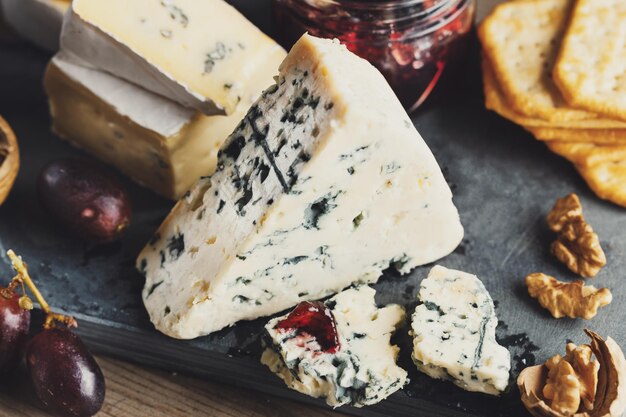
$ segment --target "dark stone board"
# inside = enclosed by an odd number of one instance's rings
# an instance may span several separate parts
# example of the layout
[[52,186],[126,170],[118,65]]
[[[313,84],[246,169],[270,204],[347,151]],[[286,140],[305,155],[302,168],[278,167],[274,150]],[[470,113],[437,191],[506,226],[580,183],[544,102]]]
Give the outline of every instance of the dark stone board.
[[[410,372],[411,384],[379,405],[363,409],[344,407],[341,411],[362,416],[525,416],[514,382],[519,370],[563,351],[566,340],[586,342],[582,331],[586,326],[626,347],[626,329],[620,322],[626,315],[626,211],[592,195],[571,165],[550,152],[520,128],[483,109],[477,49],[475,45],[467,64],[445,75],[434,96],[412,118],[437,158],[451,184],[466,232],[463,244],[440,264],[478,274],[496,302],[499,320],[498,339],[511,350],[512,366],[510,391],[500,398],[465,392],[446,382],[435,381],[417,372],[410,360],[411,342],[405,327],[395,340],[402,347],[401,365]],[[134,258],[173,204],[125,180],[134,204],[134,221],[123,241],[103,247],[90,247],[70,237],[53,224],[41,207],[36,196],[36,178],[43,165],[58,157],[81,154],[50,134],[48,108],[40,82],[48,55],[26,45],[0,43],[0,113],[11,123],[20,141],[23,165],[16,185],[6,204],[0,208],[0,275],[5,285],[12,275],[4,252],[11,247],[25,258],[46,299],[55,307],[77,317],[80,324],[78,331],[94,351],[151,366],[187,373],[319,405],[323,403],[291,391],[259,363],[260,352],[259,335],[266,318],[243,323],[209,336],[190,341],[171,340],[154,330],[141,303],[142,277],[133,270]],[[576,277],[550,255],[549,245],[553,238],[543,220],[556,198],[575,191],[582,199],[586,216],[600,237],[610,263],[592,283],[613,290],[614,301],[591,321],[554,319],[526,294],[523,279],[528,273],[542,271],[568,280]],[[400,302],[412,314],[419,284],[431,265],[419,268],[403,277],[388,271],[375,286],[379,303]]]

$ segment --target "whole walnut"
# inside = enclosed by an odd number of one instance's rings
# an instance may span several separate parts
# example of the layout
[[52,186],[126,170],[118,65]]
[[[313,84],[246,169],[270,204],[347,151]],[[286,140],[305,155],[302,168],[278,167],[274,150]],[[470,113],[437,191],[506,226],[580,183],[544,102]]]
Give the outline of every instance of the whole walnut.
[[[556,355],[548,360],[545,364],[528,367],[520,373],[517,382],[523,404],[534,417],[620,417],[626,409],[626,359],[619,345],[612,338],[603,339],[597,334],[589,330],[584,331],[591,339],[591,343],[577,346],[569,342],[566,348],[567,354],[563,357]],[[592,360],[592,352],[596,360]]]

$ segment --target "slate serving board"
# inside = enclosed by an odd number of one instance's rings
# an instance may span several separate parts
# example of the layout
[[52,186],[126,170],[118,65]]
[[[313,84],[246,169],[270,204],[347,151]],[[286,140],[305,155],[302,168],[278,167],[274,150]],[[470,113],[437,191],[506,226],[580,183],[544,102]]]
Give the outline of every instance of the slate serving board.
[[[400,364],[409,371],[411,384],[379,405],[363,409],[344,407],[340,411],[361,416],[526,416],[513,381],[521,369],[563,351],[566,340],[585,342],[582,330],[586,326],[626,347],[626,329],[621,322],[626,314],[626,211],[594,197],[569,163],[552,154],[520,128],[483,109],[477,48],[475,44],[466,65],[445,74],[433,97],[413,117],[413,121],[437,157],[452,188],[467,233],[461,247],[438,263],[477,274],[493,296],[499,318],[498,339],[512,352],[511,390],[500,398],[464,392],[449,383],[436,381],[418,373],[410,361],[411,342],[405,327],[395,339],[402,349]],[[103,247],[91,247],[77,241],[52,224],[36,198],[36,178],[43,165],[58,157],[81,154],[49,133],[50,121],[41,79],[49,55],[21,43],[0,43],[0,112],[14,128],[21,144],[22,170],[8,202],[0,210],[0,279],[5,285],[12,275],[5,253],[10,247],[25,258],[45,297],[53,306],[79,318],[79,332],[94,351],[151,366],[196,375],[318,405],[322,403],[291,391],[259,363],[260,352],[259,335],[266,318],[242,324],[194,341],[179,341],[166,338],[152,328],[140,299],[143,278],[133,270],[134,258],[173,204],[125,180],[134,204],[134,221],[123,241]],[[587,217],[600,237],[610,263],[592,283],[612,289],[614,301],[590,322],[566,319],[554,320],[527,295],[522,279],[530,272],[542,271],[566,279],[576,278],[549,254],[549,244],[553,238],[543,219],[556,198],[576,191],[581,197]],[[431,266],[424,266],[403,277],[388,271],[376,286],[379,303],[400,302],[411,314],[420,282]],[[241,2],[244,11],[268,31],[268,10],[261,2]]]

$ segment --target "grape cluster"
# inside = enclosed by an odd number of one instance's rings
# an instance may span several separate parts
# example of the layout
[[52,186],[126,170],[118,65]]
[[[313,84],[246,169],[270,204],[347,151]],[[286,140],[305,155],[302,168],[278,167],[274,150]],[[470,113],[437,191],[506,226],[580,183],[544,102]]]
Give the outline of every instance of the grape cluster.
[[[62,416],[75,417],[86,417],[94,415],[101,409],[105,395],[105,381],[101,370],[94,358],[80,339],[70,328],[78,326],[72,317],[54,313],[43,298],[28,273],[26,265],[11,250],[7,253],[18,274],[7,288],[0,288],[0,376],[14,370],[24,355],[26,359],[26,368],[37,396],[47,410]],[[39,303],[46,316],[45,322],[42,330],[29,340],[30,324],[30,311],[33,307],[32,302],[26,294],[25,285],[29,288]],[[19,296],[15,290],[21,284],[23,295]]]

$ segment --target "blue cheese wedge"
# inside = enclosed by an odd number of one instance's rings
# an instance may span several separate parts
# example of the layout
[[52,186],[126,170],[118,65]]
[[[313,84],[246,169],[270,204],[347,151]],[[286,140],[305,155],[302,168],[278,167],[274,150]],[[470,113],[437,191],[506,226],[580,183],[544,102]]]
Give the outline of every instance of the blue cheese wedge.
[[476,276],[463,272],[435,266],[427,278],[422,281],[418,297],[422,304],[417,307],[412,319],[412,330],[414,337],[413,359],[418,369],[433,378],[449,380],[461,388],[465,390],[497,395],[504,391],[508,384],[510,365],[510,355],[507,349],[497,343],[495,336],[497,320],[492,299],[482,283]]
[[266,325],[265,348],[260,361],[280,377],[292,389],[313,397],[323,397],[329,405],[336,407],[348,404],[357,407],[376,404],[404,386],[407,381],[407,372],[395,364],[399,348],[390,344],[390,338],[393,333],[404,321],[405,314],[403,308],[397,305],[391,305],[378,309],[374,301],[375,290],[367,286],[361,286],[343,291],[324,303],[334,317],[340,348],[335,352],[325,352],[320,350],[320,345],[314,336],[296,329],[284,330],[277,325],[289,315],[273,319]]
[[279,46],[250,22],[233,7],[222,0],[75,0],[64,24],[61,39],[61,47],[83,65],[103,70],[188,107],[196,109],[208,115],[233,113],[242,99],[248,82],[268,55]]
[[57,135],[111,165],[141,184],[166,197],[178,201],[200,177],[213,173],[216,167],[218,150],[246,113],[249,107],[272,82],[279,65],[287,54],[277,47],[249,81],[238,109],[229,116],[206,116],[102,71],[77,65],[64,53],[57,54],[52,60],[45,75],[44,83],[48,97],[53,124],[53,130]]
[[463,231],[449,188],[436,161],[382,75],[375,68],[334,41],[304,35],[282,64],[276,84],[264,92],[223,146],[218,157],[218,170],[209,178],[201,179],[186,197],[179,202],[137,259],[137,267],[147,277],[142,299],[157,329],[175,338],[192,338],[213,332],[242,320],[249,320],[283,311],[303,300],[324,298],[357,282],[374,283],[390,265],[402,273],[450,254],[462,239]]
[[58,50],[59,46],[59,39],[64,15],[71,4],[70,0],[0,0],[1,13],[9,26],[18,34],[23,38],[36,45],[49,51],[54,52]]

